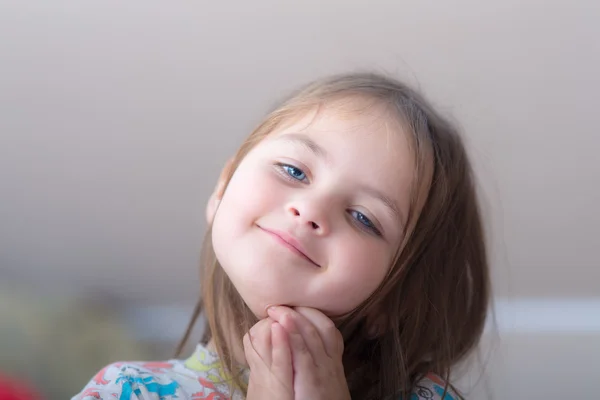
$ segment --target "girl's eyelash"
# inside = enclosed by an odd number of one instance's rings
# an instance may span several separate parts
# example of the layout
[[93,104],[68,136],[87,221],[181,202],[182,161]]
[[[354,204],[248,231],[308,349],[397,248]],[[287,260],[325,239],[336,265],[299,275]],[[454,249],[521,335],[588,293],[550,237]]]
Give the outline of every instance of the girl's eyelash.
[[[304,183],[308,178],[303,170],[290,164],[282,163],[277,163],[276,166],[280,174],[286,179],[292,182],[299,182]],[[368,217],[364,213],[354,210],[349,210],[349,214],[351,214],[354,224],[358,226],[358,228],[381,237],[382,233]]]
[[[360,212],[355,210],[350,210],[350,214],[352,215],[353,219],[360,229],[366,230],[378,236],[382,236],[381,231],[373,223],[367,216]],[[362,220],[364,222],[361,222],[361,218]]]
[[308,178],[306,174],[302,169],[289,164],[283,163],[277,163],[276,166],[285,179],[292,181],[304,183]]

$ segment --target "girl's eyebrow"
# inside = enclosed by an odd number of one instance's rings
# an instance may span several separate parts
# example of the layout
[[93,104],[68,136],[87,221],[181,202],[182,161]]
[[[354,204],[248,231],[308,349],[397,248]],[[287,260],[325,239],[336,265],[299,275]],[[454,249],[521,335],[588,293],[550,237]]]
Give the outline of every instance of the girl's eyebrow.
[[405,225],[405,219],[403,214],[400,210],[395,201],[385,194],[377,189],[373,187],[369,186],[363,186],[361,189],[368,194],[376,198],[385,204],[391,213],[393,217],[397,218],[401,225],[403,230]]
[[310,151],[318,157],[328,162],[329,156],[326,150],[315,142],[310,138],[304,134],[296,133],[288,133],[280,136],[275,140],[280,140],[290,142],[294,144],[298,144],[304,147]]

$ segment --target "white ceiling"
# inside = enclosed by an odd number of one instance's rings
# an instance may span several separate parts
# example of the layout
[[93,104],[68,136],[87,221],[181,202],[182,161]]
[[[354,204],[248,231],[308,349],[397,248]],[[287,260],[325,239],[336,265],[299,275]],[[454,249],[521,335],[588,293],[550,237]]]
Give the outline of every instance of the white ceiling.
[[527,0],[493,1],[321,1],[287,2],[263,0],[230,2],[80,1],[59,0],[36,3],[0,0],[0,279],[38,283],[42,290],[123,296],[145,302],[181,302],[196,297],[198,253],[204,228],[204,205],[222,164],[272,104],[294,86],[325,74],[365,68],[388,72],[422,88],[443,111],[457,119],[464,128],[481,182],[492,247],[492,264],[496,294],[502,297],[588,297],[600,295],[600,263],[596,254],[600,244],[600,168],[598,163],[600,86],[600,3],[594,0],[558,1]]

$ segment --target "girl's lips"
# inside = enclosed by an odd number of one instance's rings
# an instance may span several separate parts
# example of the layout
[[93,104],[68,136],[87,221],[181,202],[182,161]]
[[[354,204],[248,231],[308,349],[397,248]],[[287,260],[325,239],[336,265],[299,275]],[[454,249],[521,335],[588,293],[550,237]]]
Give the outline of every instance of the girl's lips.
[[272,229],[268,229],[257,225],[260,229],[271,235],[283,245],[295,253],[304,258],[315,266],[320,268],[320,265],[318,264],[312,259],[307,255],[301,243],[291,235],[285,232]]

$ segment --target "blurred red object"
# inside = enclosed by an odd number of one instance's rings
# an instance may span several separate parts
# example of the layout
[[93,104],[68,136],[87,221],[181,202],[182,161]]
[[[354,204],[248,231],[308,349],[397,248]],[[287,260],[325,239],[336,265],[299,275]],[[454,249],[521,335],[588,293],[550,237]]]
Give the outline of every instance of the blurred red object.
[[17,380],[12,377],[6,376],[0,373],[0,400],[42,400],[42,398],[32,386],[21,380]]

